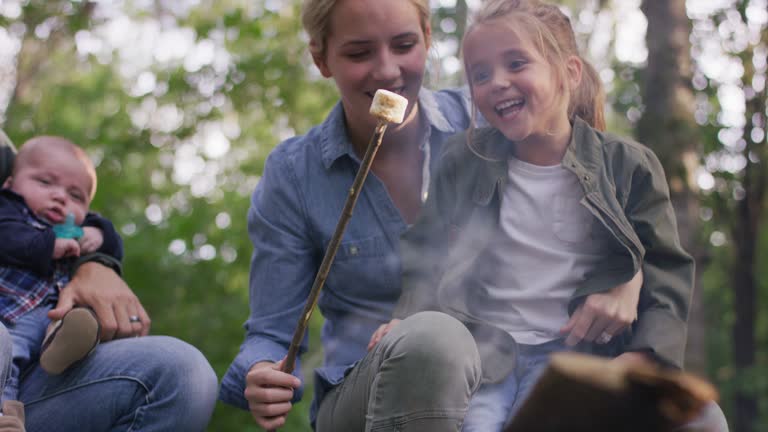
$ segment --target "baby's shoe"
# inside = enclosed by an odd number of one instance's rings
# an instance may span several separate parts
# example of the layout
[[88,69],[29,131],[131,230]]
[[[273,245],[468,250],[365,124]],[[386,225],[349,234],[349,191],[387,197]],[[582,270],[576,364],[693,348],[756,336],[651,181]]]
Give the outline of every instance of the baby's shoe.
[[24,405],[20,401],[12,400],[5,400],[2,405],[2,414],[0,417],[0,432],[25,432],[24,421],[25,423]]
[[100,337],[100,326],[97,318],[92,309],[84,307],[76,307],[67,312],[61,320],[55,321],[50,324],[41,350],[40,365],[46,372],[52,375],[60,374],[72,365],[86,357],[98,344]]

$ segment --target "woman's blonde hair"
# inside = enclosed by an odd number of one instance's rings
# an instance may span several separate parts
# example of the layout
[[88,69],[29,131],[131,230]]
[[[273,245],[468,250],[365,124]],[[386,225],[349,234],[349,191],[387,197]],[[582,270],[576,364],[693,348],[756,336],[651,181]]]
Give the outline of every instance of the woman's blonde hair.
[[556,6],[536,0],[489,0],[473,15],[473,19],[466,32],[465,38],[479,25],[504,18],[509,20],[510,31],[528,35],[538,49],[554,70],[558,86],[562,86],[566,81],[568,72],[567,67],[568,59],[572,56],[578,57],[583,64],[581,80],[578,86],[569,91],[568,118],[579,117],[598,130],[604,130],[606,125],[604,111],[605,95],[602,83],[596,69],[580,56],[574,33],[568,17]]
[[[301,15],[303,27],[308,34],[310,39],[310,51],[313,56],[322,57],[325,55],[326,45],[326,41],[330,33],[330,22],[332,13],[339,0],[305,0],[303,4]],[[431,45],[429,29],[430,13],[429,0],[409,0],[417,9],[419,16],[420,22],[427,46]]]

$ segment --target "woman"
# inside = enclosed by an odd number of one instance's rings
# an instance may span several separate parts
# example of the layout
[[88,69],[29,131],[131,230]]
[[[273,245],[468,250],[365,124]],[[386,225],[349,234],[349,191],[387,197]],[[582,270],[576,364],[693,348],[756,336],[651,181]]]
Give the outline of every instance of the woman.
[[[400,294],[400,260],[397,248],[400,236],[415,220],[426,197],[430,173],[445,138],[469,126],[469,104],[464,93],[457,91],[432,92],[421,87],[430,40],[429,0],[306,0],[302,19],[310,38],[310,52],[323,76],[334,79],[342,99],[323,123],[302,136],[284,141],[269,155],[262,178],[253,195],[247,221],[254,249],[251,265],[250,317],[246,323],[246,340],[222,382],[221,400],[251,411],[257,424],[269,430],[281,426],[300,392],[301,379],[278,371],[332,232],[376,121],[367,113],[374,93],[380,87],[400,94],[410,100],[404,123],[388,129],[343,240],[318,304],[325,318],[322,336],[324,363],[315,373],[317,390],[311,414],[318,431],[383,429],[416,430],[459,430],[470,396],[480,382],[480,361],[473,337],[460,322],[444,314],[425,311],[407,319],[367,352],[370,336],[381,324],[387,322]],[[573,333],[574,343],[588,335]],[[595,317],[607,311],[598,307]]]

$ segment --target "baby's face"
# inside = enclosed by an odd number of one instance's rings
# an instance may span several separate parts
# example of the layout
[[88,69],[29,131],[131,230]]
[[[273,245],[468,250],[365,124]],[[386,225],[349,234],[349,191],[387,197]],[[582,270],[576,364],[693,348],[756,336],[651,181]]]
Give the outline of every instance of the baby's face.
[[68,214],[73,214],[76,224],[81,225],[89,208],[92,182],[83,163],[71,152],[65,149],[60,149],[49,146],[30,155],[25,160],[22,165],[18,167],[6,184],[25,199],[26,203],[36,215],[52,224],[63,223]]

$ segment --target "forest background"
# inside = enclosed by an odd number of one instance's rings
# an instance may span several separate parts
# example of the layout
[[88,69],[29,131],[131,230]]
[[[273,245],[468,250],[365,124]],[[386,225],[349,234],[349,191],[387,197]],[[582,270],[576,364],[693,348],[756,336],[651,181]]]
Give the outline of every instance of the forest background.
[[[266,155],[280,140],[301,133],[322,120],[338,98],[331,82],[321,78],[310,62],[296,0],[0,0],[0,125],[17,144],[38,133],[63,135],[84,146],[98,165],[99,191],[93,206],[115,222],[126,242],[125,277],[153,318],[153,333],[177,336],[201,348],[221,378],[243,339],[242,325],[248,314],[248,264],[251,251],[245,217],[251,192],[258,181]],[[654,149],[665,165],[685,246],[698,258],[698,277],[689,333],[688,368],[717,384],[732,431],[768,431],[768,281],[766,215],[765,191],[768,184],[766,126],[766,68],[768,53],[768,4],[760,0],[562,0],[561,4],[571,17],[584,54],[597,67],[608,91],[609,130],[633,136]],[[462,83],[457,47],[469,13],[482,0],[433,0],[435,40],[427,80],[433,89]],[[248,414],[218,403],[209,431],[257,431]],[[284,431],[308,431],[307,398],[293,412]],[[317,336],[322,317],[316,313],[306,369],[318,364],[321,358]]]

